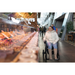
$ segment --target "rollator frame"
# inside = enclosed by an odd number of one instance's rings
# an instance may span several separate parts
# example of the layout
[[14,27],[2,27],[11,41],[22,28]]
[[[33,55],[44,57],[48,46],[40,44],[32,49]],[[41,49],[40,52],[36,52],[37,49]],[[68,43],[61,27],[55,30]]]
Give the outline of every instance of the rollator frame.
[[[48,62],[46,61],[50,59],[46,57],[48,56],[47,55],[49,54],[47,43],[48,42],[44,41],[45,46],[45,50],[43,50],[43,62]],[[59,40],[57,43],[57,61],[60,60],[59,51],[59,46],[58,48],[59,44]],[[52,56],[54,53],[54,48],[52,46]]]

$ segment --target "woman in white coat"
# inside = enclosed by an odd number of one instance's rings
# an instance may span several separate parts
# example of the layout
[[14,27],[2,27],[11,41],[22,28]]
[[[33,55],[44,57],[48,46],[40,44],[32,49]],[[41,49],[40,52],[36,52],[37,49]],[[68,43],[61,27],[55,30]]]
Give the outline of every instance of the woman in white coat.
[[49,53],[50,60],[52,60],[52,49],[51,51],[53,45],[54,48],[54,56],[56,61],[57,59],[57,43],[59,39],[58,35],[55,30],[54,30],[52,26],[50,26],[43,39],[43,41],[47,41],[47,42]]

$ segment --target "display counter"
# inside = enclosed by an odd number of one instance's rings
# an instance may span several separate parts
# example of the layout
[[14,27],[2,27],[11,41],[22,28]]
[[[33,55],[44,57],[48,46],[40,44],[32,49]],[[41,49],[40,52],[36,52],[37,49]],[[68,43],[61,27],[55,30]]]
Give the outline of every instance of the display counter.
[[25,47],[27,48],[23,49],[19,57],[19,61],[18,62],[33,63],[37,63],[39,59],[38,58],[38,53],[40,49],[39,50],[38,43],[38,32],[36,32],[36,33],[32,38],[26,45]]
[[[37,58],[38,52],[36,49],[37,47],[38,33],[39,32],[31,32],[33,33],[29,32],[26,34],[22,31],[16,32],[18,31],[12,32],[13,31],[9,32],[6,32],[0,33],[0,62],[24,62],[21,60],[19,60],[20,56],[23,55],[23,49],[25,51],[27,48],[29,53],[31,50],[33,53],[33,50],[36,50],[35,54],[30,53],[31,56],[36,57],[36,60],[34,60],[38,62]],[[31,58],[30,60],[32,61],[34,59]],[[29,48],[31,48],[30,45],[32,46],[32,49]],[[27,60],[29,59],[28,57]],[[34,41],[35,39],[35,43]]]

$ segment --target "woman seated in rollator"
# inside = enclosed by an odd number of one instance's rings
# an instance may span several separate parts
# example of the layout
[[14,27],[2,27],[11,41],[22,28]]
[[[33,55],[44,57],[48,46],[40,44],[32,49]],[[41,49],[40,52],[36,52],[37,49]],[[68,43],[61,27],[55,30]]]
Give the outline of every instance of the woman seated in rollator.
[[55,30],[54,30],[52,26],[50,26],[43,39],[43,41],[46,41],[48,46],[49,56],[50,60],[52,60],[52,45],[54,49],[54,56],[56,61],[57,59],[57,43],[59,39],[58,35]]

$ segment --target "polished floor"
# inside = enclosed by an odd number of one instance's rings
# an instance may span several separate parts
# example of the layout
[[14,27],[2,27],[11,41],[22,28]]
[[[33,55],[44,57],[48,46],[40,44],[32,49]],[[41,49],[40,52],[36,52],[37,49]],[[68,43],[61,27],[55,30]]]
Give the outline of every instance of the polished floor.
[[[51,63],[50,62],[52,63],[55,62],[59,63],[57,62],[75,62],[75,46],[72,45],[64,41],[59,41],[59,48],[60,60],[58,61],[53,60],[51,61],[48,60],[47,63]],[[39,33],[39,45],[40,49],[39,54],[39,62],[43,62],[43,53],[42,53],[45,48],[45,44],[43,43],[42,36],[41,37]]]
[[74,46],[75,46],[75,42],[71,41],[65,40],[65,42],[70,44]]

